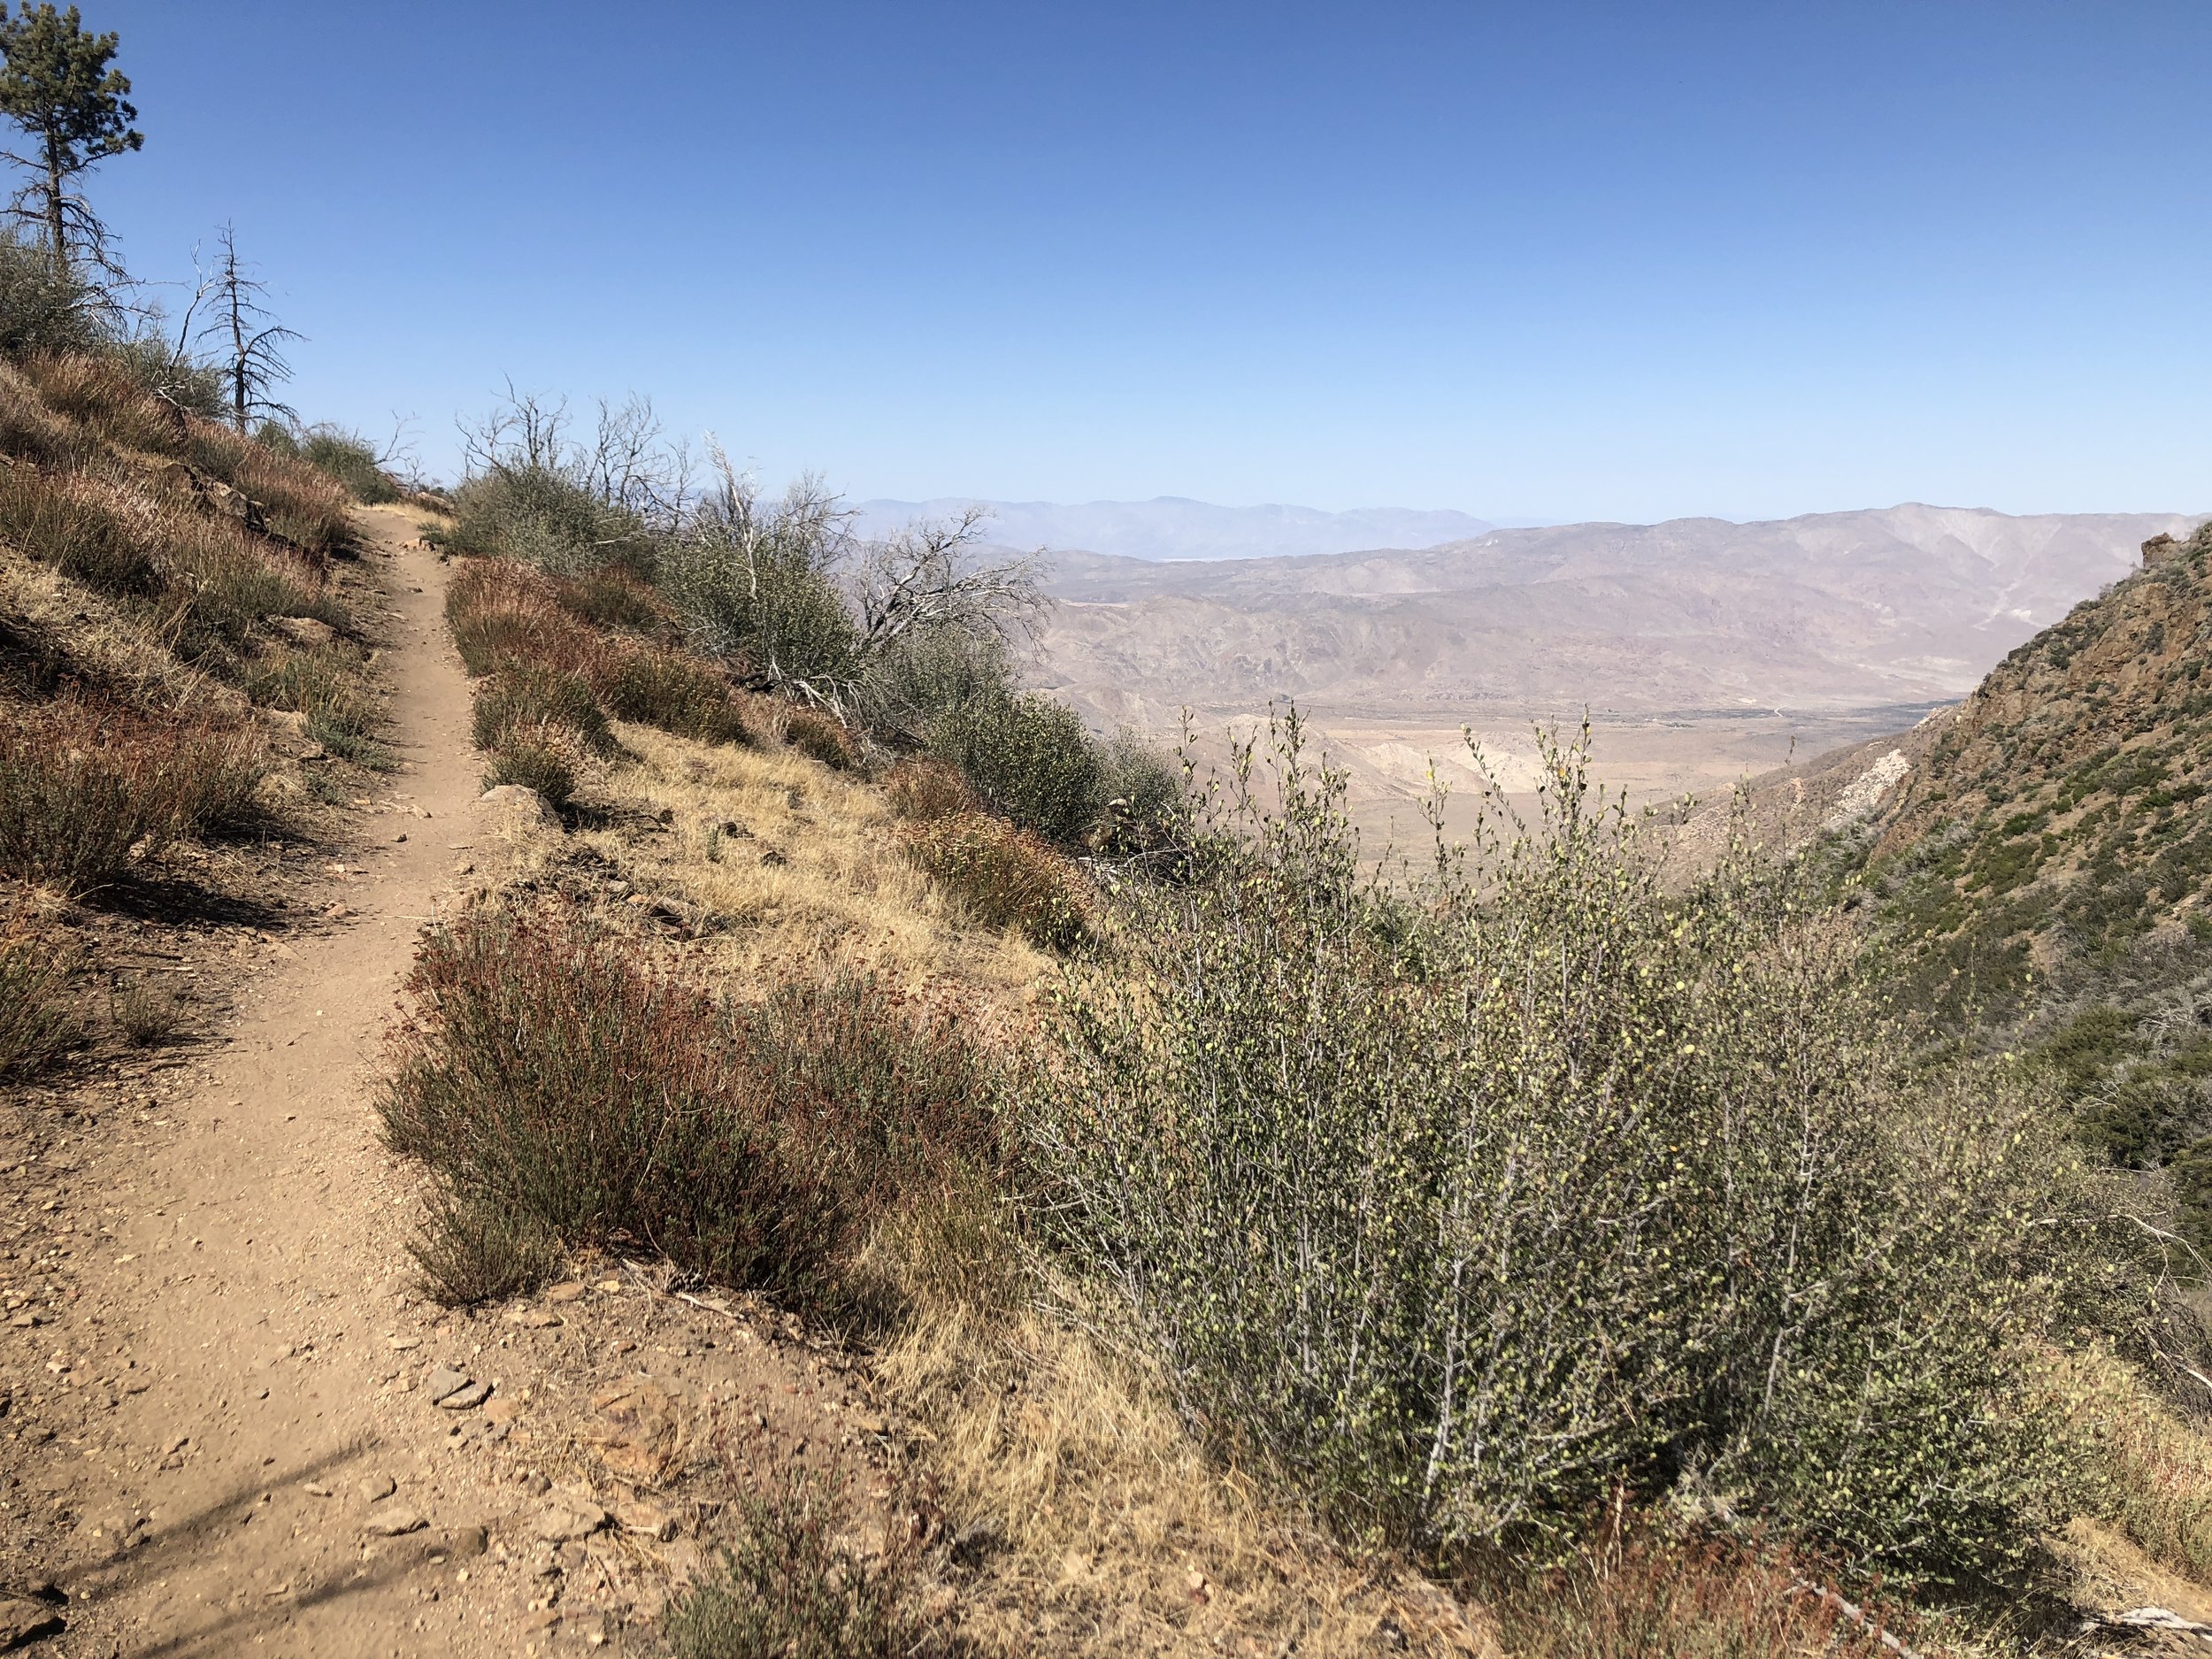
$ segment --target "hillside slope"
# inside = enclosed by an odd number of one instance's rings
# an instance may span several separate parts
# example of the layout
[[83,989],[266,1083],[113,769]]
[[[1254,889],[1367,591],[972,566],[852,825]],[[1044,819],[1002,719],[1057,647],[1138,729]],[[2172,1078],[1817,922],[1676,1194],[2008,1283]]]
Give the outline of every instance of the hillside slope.
[[1762,780],[1753,795],[1764,829],[1798,838],[1826,830],[1840,876],[1899,948],[1900,990],[1947,1040],[2030,1051],[2056,1074],[2082,1136],[2123,1166],[2170,1177],[2179,1214],[2200,1248],[2212,1233],[2212,525],[2183,541],[2154,540],[2136,572],[2010,653],[1965,702],[1896,738],[1861,746]]

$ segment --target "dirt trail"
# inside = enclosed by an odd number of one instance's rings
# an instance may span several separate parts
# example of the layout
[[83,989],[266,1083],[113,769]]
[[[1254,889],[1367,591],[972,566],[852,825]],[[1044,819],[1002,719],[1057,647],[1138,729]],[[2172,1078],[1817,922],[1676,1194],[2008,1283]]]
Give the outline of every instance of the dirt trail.
[[[475,863],[506,859],[509,829],[486,818],[469,733],[470,691],[442,623],[443,572],[402,512],[365,512],[365,565],[390,607],[381,624],[394,747],[405,764],[333,871],[336,926],[295,938],[244,988],[234,1022],[190,1064],[134,1084],[88,1082],[74,1118],[91,1131],[5,1170],[19,1285],[45,1287],[0,1333],[0,1569],[27,1560],[50,1600],[67,1595],[67,1629],[35,1649],[70,1659],[267,1654],[326,1656],[511,1655],[656,1647],[650,1626],[670,1588],[696,1573],[728,1515],[729,1484],[831,1466],[870,1499],[889,1492],[897,1432],[871,1407],[853,1363],[744,1300],[678,1295],[650,1265],[600,1260],[530,1304],[457,1315],[422,1302],[405,1245],[421,1208],[421,1179],[380,1147],[373,1104],[385,1037],[417,934]],[[0,1581],[0,1647],[31,1605]],[[480,1384],[440,1402],[434,1374],[449,1366]]]
[[[61,1579],[80,1599],[90,1632],[61,1638],[67,1647],[142,1655],[234,1652],[282,1633],[281,1650],[337,1655],[408,1652],[388,1572],[357,1577],[358,1535],[327,1525],[325,1511],[375,1474],[417,1476],[413,1449],[391,1444],[377,1395],[396,1366],[388,1335],[404,1276],[404,1221],[366,1104],[380,1044],[417,932],[469,841],[477,769],[467,742],[468,687],[444,637],[438,568],[402,518],[364,514],[396,614],[385,626],[395,741],[406,764],[395,795],[430,816],[373,818],[342,900],[357,917],[326,935],[303,940],[285,968],[250,985],[234,1029],[165,1108],[171,1136],[136,1156],[119,1150],[98,1172],[99,1194],[120,1213],[84,1267],[80,1286],[99,1341],[77,1337],[78,1363],[119,1384],[109,1448],[82,1450],[79,1577]],[[434,1484],[414,1500],[424,1511],[468,1496]],[[126,1553],[134,1530],[151,1534]]]

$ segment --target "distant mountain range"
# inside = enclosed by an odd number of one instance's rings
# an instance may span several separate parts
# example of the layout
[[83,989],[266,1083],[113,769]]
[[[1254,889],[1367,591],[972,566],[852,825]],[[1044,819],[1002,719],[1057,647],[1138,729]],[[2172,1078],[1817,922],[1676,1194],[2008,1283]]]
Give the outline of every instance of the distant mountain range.
[[[1048,589],[1058,602],[1044,642],[1040,677],[1099,718],[1166,727],[1182,706],[1233,714],[1289,695],[1310,708],[1433,721],[1594,709],[1634,715],[1918,705],[1962,696],[2010,649],[2137,566],[2139,543],[2160,532],[2187,535],[2197,520],[2186,514],[2005,515],[1987,510],[1909,505],[1739,525],[1717,518],[1488,530],[1427,547],[1180,563],[1090,551],[1056,554]],[[1002,520],[990,540],[1021,546]]]
[[877,537],[918,518],[946,518],[971,505],[983,506],[993,515],[986,533],[990,542],[1021,549],[1079,550],[1149,562],[1325,555],[1378,547],[1422,549],[1478,536],[1498,526],[1458,511],[1378,508],[1334,512],[1283,504],[1234,509],[1183,498],[1079,503],[984,502],[950,496],[925,502],[876,500],[857,503],[856,533]]

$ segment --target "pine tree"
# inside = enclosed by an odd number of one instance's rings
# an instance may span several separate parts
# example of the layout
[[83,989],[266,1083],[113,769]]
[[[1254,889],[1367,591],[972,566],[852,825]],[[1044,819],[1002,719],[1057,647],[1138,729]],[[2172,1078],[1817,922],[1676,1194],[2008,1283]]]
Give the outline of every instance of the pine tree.
[[105,227],[72,185],[73,179],[104,158],[142,148],[144,136],[131,126],[137,113],[126,98],[131,81],[109,65],[119,44],[117,34],[88,35],[75,5],[58,12],[54,5],[23,0],[19,16],[0,20],[0,112],[20,127],[32,141],[32,153],[0,152],[32,175],[11,204],[17,219],[39,225],[55,275],[67,275],[78,249],[95,265],[108,266]]

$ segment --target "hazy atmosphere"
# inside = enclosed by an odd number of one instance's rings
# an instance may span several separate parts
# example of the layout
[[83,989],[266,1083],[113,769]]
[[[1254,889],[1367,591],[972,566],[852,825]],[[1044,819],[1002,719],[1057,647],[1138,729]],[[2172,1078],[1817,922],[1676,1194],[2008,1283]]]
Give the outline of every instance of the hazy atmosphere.
[[117,0],[100,26],[120,30],[150,142],[102,178],[102,202],[140,275],[182,277],[191,246],[229,219],[303,333],[297,402],[372,432],[411,411],[433,472],[454,471],[453,413],[483,409],[505,381],[583,396],[649,391],[675,429],[714,432],[772,480],[815,468],[850,499],[1144,500],[1455,510],[1494,521],[1763,518],[1916,502],[2024,511],[2187,511],[2207,503],[2201,459],[2212,415],[2150,388],[2201,381],[2212,341],[2200,288],[2212,14],[2187,4],[1492,5],[650,5],[614,18],[581,4],[323,6]]

